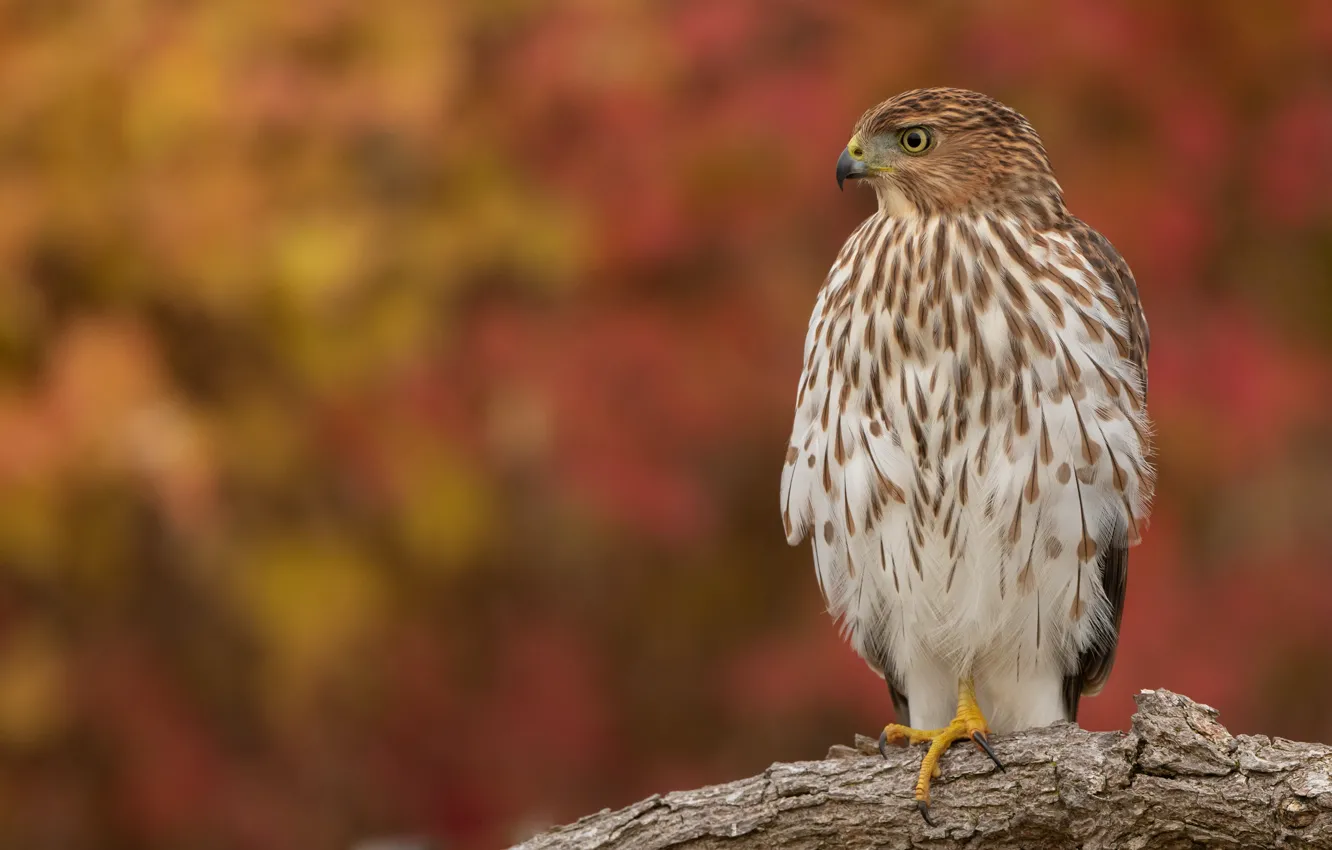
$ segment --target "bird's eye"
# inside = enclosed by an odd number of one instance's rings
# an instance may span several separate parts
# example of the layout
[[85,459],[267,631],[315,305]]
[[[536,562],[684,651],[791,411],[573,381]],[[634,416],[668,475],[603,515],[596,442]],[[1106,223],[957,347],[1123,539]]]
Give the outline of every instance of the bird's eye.
[[899,144],[903,151],[909,154],[922,154],[932,145],[932,135],[926,127],[911,127],[902,131],[899,137]]

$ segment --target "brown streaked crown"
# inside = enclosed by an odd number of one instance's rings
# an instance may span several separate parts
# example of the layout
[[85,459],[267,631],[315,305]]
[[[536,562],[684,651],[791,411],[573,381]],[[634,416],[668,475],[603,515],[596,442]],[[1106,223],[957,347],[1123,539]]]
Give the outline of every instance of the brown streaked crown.
[[[868,110],[856,124],[855,135],[892,170],[879,172],[872,182],[899,191],[921,214],[1002,211],[1049,221],[1064,214],[1062,193],[1037,132],[1020,113],[981,93],[956,88],[928,88],[904,92]],[[898,133],[915,125],[928,128],[932,136],[931,149],[917,156],[906,155],[897,146]]]

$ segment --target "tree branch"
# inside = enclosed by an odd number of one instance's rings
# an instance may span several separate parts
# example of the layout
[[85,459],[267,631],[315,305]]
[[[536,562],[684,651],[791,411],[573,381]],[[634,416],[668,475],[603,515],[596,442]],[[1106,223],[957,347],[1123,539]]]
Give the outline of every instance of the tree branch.
[[1139,693],[1130,732],[1094,733],[1066,723],[991,739],[1008,772],[1001,772],[972,747],[957,747],[945,757],[942,777],[933,783],[932,813],[937,826],[925,826],[911,799],[922,752],[920,748],[891,750],[886,761],[876,752],[874,741],[858,736],[856,748],[834,747],[825,761],[774,764],[760,776],[696,790],[656,795],[619,811],[606,810],[531,838],[517,850],[657,850],[661,848],[933,848],[982,847],[993,850],[1164,848],[1332,847],[1332,747],[1257,736],[1232,736],[1217,722],[1217,711],[1165,690]]

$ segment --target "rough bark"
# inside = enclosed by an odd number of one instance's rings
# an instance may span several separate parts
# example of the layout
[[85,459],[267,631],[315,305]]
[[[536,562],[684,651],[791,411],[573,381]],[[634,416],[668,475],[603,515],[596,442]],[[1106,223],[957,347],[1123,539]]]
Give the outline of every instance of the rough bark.
[[939,848],[1131,850],[1150,848],[1332,848],[1332,747],[1257,736],[1232,736],[1217,720],[1217,711],[1165,690],[1141,692],[1129,732],[1089,732],[1069,723],[994,738],[995,750],[1008,769],[1002,773],[971,746],[956,746],[943,760],[943,775],[933,785],[933,828],[924,824],[911,798],[922,748],[892,749],[885,761],[870,740],[858,737],[856,747],[834,747],[827,760],[773,765],[760,776],[711,787],[654,796],[619,811],[606,810],[536,836],[518,847],[522,850],[654,850],[661,848]]

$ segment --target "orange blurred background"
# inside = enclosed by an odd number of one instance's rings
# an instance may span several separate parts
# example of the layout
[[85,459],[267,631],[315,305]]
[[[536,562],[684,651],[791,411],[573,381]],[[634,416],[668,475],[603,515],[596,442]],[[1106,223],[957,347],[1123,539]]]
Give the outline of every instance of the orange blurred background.
[[1103,696],[1083,703],[1084,726],[1126,729],[1135,690],[1163,685],[1219,707],[1231,730],[1332,741],[1332,4],[1224,2],[803,3],[792,0],[399,0],[375,4],[344,0],[0,0],[0,846],[30,848],[343,848],[372,835],[423,835],[460,850],[504,846],[546,825],[657,792],[740,777],[879,729],[892,712],[885,687],[843,644],[823,611],[808,549],[785,546],[776,497],[807,317],[825,271],[873,195],[836,191],[833,166],[857,116],[904,88],[943,83],[985,90],[1025,113],[1042,133],[1073,210],[1112,239],[1135,269],[1152,329],[1151,406],[1157,426],[1161,484],[1147,542],[1134,552],[1119,663]]

